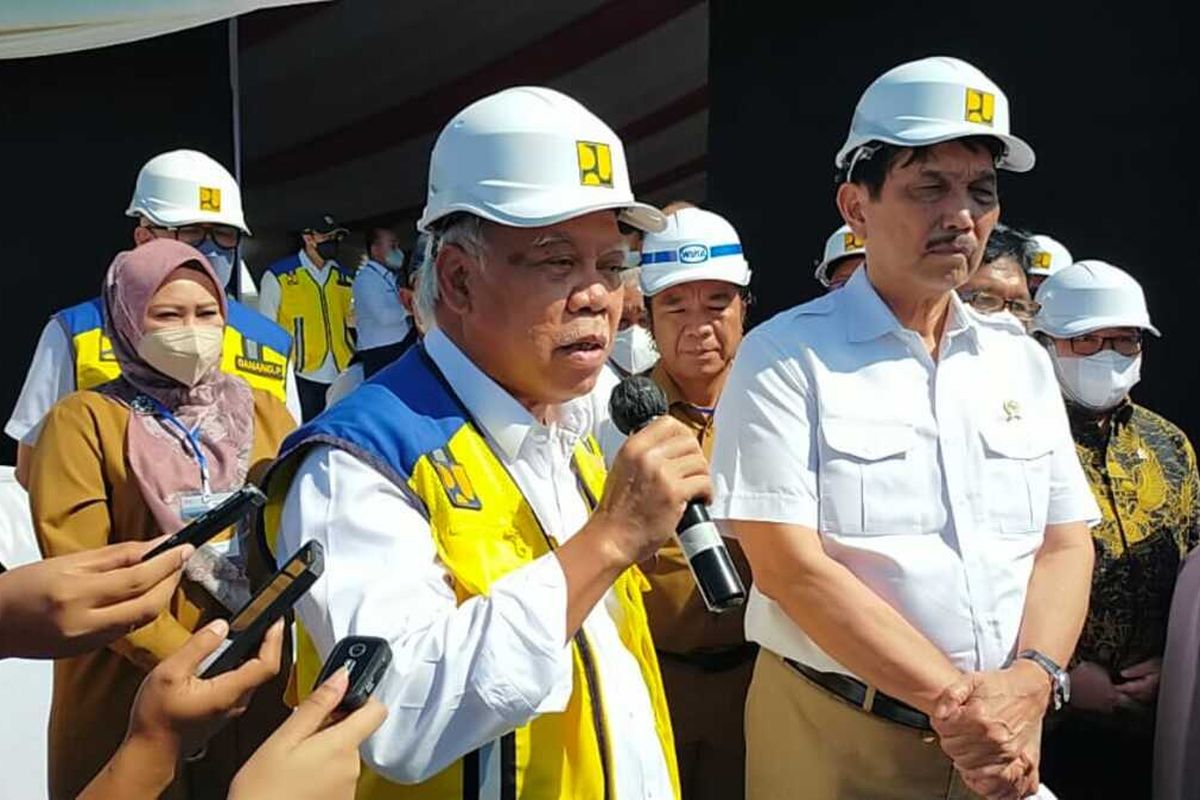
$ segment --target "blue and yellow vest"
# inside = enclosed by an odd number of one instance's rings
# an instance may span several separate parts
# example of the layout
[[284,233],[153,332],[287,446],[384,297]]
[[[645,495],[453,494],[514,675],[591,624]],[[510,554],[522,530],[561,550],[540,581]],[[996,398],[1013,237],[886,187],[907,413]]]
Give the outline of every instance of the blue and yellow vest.
[[[487,593],[493,581],[549,552],[558,544],[544,532],[527,500],[419,344],[347,397],[289,436],[265,483],[269,500],[264,511],[262,533],[269,550],[276,540],[284,497],[304,455],[313,445],[329,445],[350,452],[424,504],[439,558],[452,578],[458,602]],[[573,693],[564,712],[544,714],[479,751],[475,751],[418,786],[393,784],[364,765],[357,796],[362,799],[420,798],[424,800],[458,800],[481,797],[481,768],[499,748],[501,797],[505,800],[615,800],[607,709],[602,707],[598,676],[588,636],[581,630],[573,640]],[[622,641],[639,664],[655,714],[657,732],[677,796],[679,790],[672,732],[661,678],[641,596],[649,586],[639,570],[632,566],[612,586],[622,611],[617,624]],[[585,498],[594,505],[604,486],[604,461],[592,437],[576,447],[574,464]],[[294,682],[306,695],[322,665],[311,640],[300,628]]]
[[272,264],[268,269],[278,279],[281,291],[277,323],[292,333],[296,348],[296,369],[302,375],[318,371],[331,351],[339,372],[346,368],[355,350],[354,343],[350,336],[349,323],[352,301],[353,274],[336,265],[329,271],[323,284],[317,283],[296,254]]
[[[292,344],[287,332],[262,315],[229,298],[228,303],[229,316],[225,329],[221,369],[228,374],[240,376],[252,387],[268,391],[286,403],[286,370]],[[58,312],[54,317],[62,327],[72,345],[77,390],[86,390],[115,379],[121,373],[110,343],[103,329],[103,304],[99,297]]]

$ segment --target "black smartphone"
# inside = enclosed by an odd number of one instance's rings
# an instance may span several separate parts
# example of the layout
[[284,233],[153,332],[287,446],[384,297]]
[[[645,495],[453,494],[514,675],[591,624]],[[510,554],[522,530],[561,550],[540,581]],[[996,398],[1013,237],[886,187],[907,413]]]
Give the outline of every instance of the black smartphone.
[[338,641],[313,685],[314,689],[330,678],[339,668],[344,667],[349,671],[349,686],[337,708],[338,711],[349,713],[361,707],[367,700],[382,679],[392,659],[392,651],[387,641],[379,637],[361,636],[350,636]]
[[265,504],[267,498],[255,485],[247,484],[232,494],[218,505],[193,520],[183,528],[173,534],[142,557],[143,562],[183,544],[191,544],[198,548],[212,538],[238,521],[247,514]]
[[258,649],[268,628],[288,611],[322,574],[324,565],[323,549],[319,542],[310,541],[298,550],[271,579],[231,620],[226,640],[202,662],[196,673],[206,680],[237,667]]

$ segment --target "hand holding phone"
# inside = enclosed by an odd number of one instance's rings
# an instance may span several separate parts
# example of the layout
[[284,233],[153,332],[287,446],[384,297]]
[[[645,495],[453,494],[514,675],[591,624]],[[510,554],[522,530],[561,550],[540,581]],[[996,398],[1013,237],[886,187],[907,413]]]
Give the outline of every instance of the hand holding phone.
[[309,541],[296,552],[271,579],[230,621],[228,637],[198,668],[202,678],[209,679],[236,667],[258,646],[265,632],[276,620],[280,619],[313,584],[322,573],[324,564],[323,549],[318,541]]
[[345,667],[349,678],[349,686],[337,707],[337,711],[349,713],[364,705],[384,675],[392,659],[392,651],[387,641],[379,637],[361,636],[349,636],[339,641],[334,647],[314,683],[314,687],[322,685],[340,668]]
[[166,551],[183,544],[190,544],[197,548],[237,522],[253,510],[264,505],[266,501],[265,495],[253,484],[247,484],[232,494],[221,503],[188,524],[147,553],[141,560],[146,561]]

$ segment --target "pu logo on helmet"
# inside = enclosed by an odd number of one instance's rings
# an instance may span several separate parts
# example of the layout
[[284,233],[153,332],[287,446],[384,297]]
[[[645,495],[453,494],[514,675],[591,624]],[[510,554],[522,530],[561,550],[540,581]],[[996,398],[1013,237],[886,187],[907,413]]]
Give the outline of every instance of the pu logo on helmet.
[[613,172],[611,150],[609,144],[583,141],[577,141],[577,156],[581,185],[613,188]]
[[995,110],[995,97],[993,93],[967,87],[965,105],[965,120],[969,122],[991,126],[993,122]]
[[678,253],[680,262],[686,264],[692,264],[704,262],[709,259],[709,251],[706,245],[700,244],[690,244],[679,248]]
[[1050,268],[1052,259],[1051,253],[1044,251],[1038,251],[1033,258],[1034,267],[1046,269]]
[[843,234],[843,249],[847,251],[854,249],[862,249],[865,245],[864,239],[851,232],[847,232]]
[[221,190],[218,188],[201,186],[199,189],[199,210],[206,211],[219,212],[221,209]]

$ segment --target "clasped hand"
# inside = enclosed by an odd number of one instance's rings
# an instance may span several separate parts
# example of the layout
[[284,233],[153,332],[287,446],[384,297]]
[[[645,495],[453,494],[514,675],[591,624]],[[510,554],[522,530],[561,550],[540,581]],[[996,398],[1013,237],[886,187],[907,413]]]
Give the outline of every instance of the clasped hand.
[[1033,795],[1039,787],[1038,769],[1042,724],[1050,693],[1049,676],[1033,662],[1019,659],[1013,666],[1002,670],[968,673],[958,682],[945,689],[936,704],[930,719],[942,748],[951,759],[968,787],[991,800],[1013,800]]

